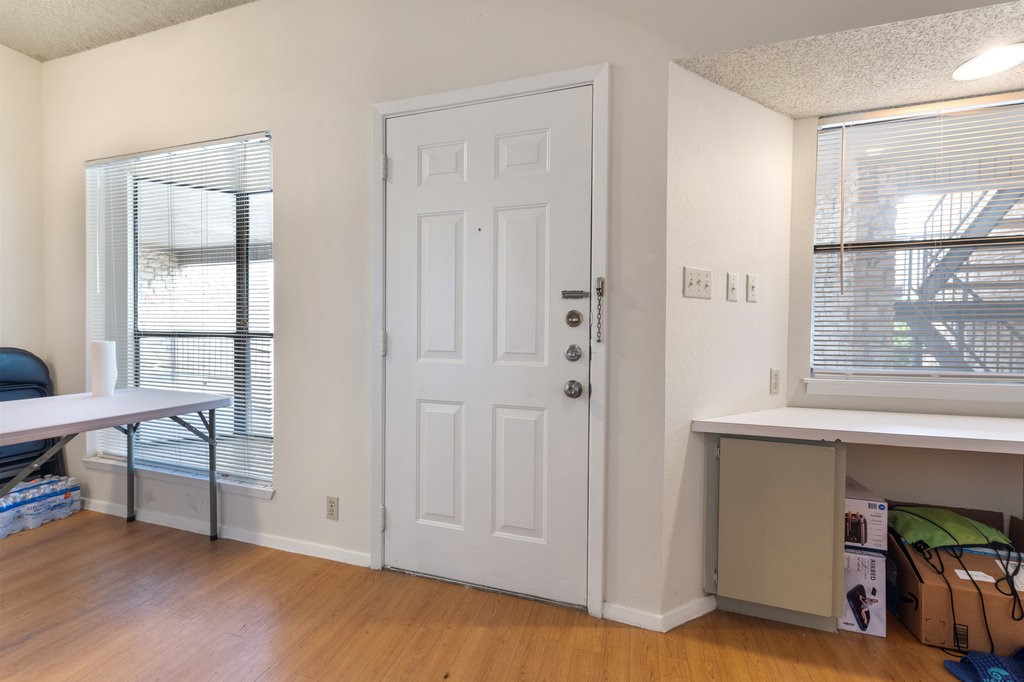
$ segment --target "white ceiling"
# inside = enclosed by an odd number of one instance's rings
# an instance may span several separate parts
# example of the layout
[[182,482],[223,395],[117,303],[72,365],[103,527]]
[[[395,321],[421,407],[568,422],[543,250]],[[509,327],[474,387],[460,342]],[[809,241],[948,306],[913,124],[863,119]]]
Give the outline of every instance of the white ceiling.
[[864,111],[1024,89],[1024,64],[992,77],[966,82],[953,81],[950,74],[961,63],[990,45],[1024,40],[1024,0],[944,14],[699,56],[679,63],[703,77],[781,113],[797,118]]
[[0,0],[0,43],[17,51],[41,61],[47,61],[139,35],[247,3],[254,0],[89,0]]

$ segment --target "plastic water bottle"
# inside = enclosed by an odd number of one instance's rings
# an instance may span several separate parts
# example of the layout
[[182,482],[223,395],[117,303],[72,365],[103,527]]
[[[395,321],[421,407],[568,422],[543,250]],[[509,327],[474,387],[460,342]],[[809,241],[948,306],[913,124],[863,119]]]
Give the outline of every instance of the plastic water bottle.
[[35,487],[25,494],[30,496],[24,502],[23,516],[25,529],[33,529],[39,527],[44,521],[46,509],[46,503],[38,487]]
[[63,501],[66,487],[63,476],[52,480],[48,485],[44,487],[47,491],[45,498],[46,500],[46,511],[44,523],[62,518],[67,515],[63,513]]
[[51,502],[53,491],[53,482],[45,481],[36,489],[36,495],[38,500],[40,520],[40,525],[44,524],[53,519],[52,518]]
[[14,514],[14,518],[11,533],[19,532],[25,529],[25,516],[26,496],[22,492],[14,495],[12,507]]
[[77,512],[81,510],[81,486],[74,477],[68,477],[68,490],[70,494],[69,514]]
[[20,493],[13,492],[8,494],[5,499],[7,506],[8,521],[7,525],[8,534],[12,534],[18,532],[21,526],[20,509],[19,505],[20,499]]
[[4,538],[11,534],[14,521],[14,512],[10,495],[0,498],[0,539]]

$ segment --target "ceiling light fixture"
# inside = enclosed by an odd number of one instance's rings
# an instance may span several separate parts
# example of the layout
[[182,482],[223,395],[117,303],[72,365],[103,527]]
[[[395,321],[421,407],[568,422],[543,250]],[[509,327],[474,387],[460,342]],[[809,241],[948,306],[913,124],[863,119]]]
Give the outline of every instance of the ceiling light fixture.
[[974,80],[996,74],[1009,69],[1024,62],[1024,41],[1011,44],[1003,45],[992,48],[968,60],[954,71],[953,78],[962,81]]

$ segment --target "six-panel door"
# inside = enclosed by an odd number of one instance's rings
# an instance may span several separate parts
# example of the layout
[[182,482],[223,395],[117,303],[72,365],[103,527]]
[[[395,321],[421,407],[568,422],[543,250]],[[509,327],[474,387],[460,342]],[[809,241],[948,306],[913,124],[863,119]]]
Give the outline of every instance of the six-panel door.
[[[386,324],[388,347],[385,369],[385,565],[575,604],[586,602],[588,427],[588,392],[573,400],[562,391],[568,380],[589,384],[590,299],[562,300],[561,290],[590,289],[591,126],[592,88],[588,86],[389,119],[385,133],[390,174],[386,186]],[[574,343],[584,350],[581,360],[567,361],[564,350]],[[584,323],[571,328],[564,319],[570,310],[580,310]]]

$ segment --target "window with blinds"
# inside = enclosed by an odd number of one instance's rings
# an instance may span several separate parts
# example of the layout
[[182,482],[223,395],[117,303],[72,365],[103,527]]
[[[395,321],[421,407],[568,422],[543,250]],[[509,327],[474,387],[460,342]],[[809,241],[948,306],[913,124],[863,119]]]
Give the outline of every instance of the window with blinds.
[[[233,395],[234,406],[217,411],[218,474],[245,482],[270,484],[273,473],[273,207],[271,138],[267,133],[88,163],[86,168],[89,337],[116,341],[119,386],[191,390]],[[165,419],[141,423],[136,438],[136,461],[187,472],[207,471],[207,446],[178,425]],[[115,430],[100,431],[95,442],[103,454],[125,456],[126,438]],[[205,432],[194,415],[186,418]]]
[[937,377],[1024,381],[1024,101],[1018,99],[982,106],[954,108],[913,117],[827,125],[818,131],[812,331],[812,371],[815,376],[850,375]]

